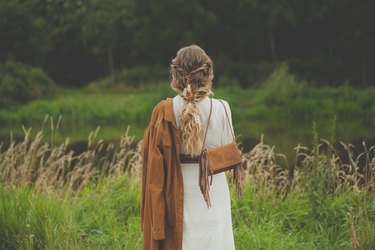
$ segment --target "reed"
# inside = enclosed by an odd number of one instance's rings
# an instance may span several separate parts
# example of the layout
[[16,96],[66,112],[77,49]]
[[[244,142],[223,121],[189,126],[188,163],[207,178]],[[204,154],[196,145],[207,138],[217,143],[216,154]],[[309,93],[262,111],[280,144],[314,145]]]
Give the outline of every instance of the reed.
[[[80,153],[69,150],[69,137],[62,143],[57,144],[54,140],[55,131],[59,129],[61,117],[55,122],[53,118],[45,117],[44,124],[50,123],[51,132],[50,142],[43,140],[45,126],[31,138],[31,129],[24,128],[24,137],[22,141],[15,141],[11,135],[9,145],[6,149],[0,145],[0,179],[3,184],[17,186],[33,186],[37,191],[60,190],[67,190],[73,193],[79,192],[90,181],[106,176],[115,177],[127,174],[139,183],[141,176],[141,157],[140,152],[142,141],[135,143],[135,137],[129,134],[130,126],[122,135],[118,144],[105,142],[97,137],[100,127],[90,133],[88,137],[86,150]],[[275,152],[275,146],[266,145],[262,135],[258,144],[250,151],[242,153],[243,158],[244,182],[253,184],[259,189],[269,188],[277,193],[287,194],[291,189],[297,187],[307,191],[314,191],[318,188],[327,193],[338,193],[350,190],[358,192],[366,191],[373,193],[375,189],[375,146],[368,147],[363,141],[363,151],[357,155],[353,153],[354,145],[340,141],[338,145],[346,152],[345,156],[339,154],[337,148],[330,141],[323,139],[318,140],[312,149],[299,144],[295,148],[295,157],[292,161],[284,155]]]
[[354,146],[349,143],[339,142],[339,146],[344,149],[345,155],[339,154],[339,150],[328,140],[322,139],[311,149],[300,144],[295,147],[295,156],[293,160],[287,159],[285,155],[276,153],[275,146],[264,145],[263,134],[259,143],[252,149],[248,152],[243,152],[243,167],[245,175],[244,179],[246,183],[251,183],[260,188],[269,188],[278,192],[287,192],[292,188],[298,187],[306,191],[317,191],[313,188],[318,188],[327,193],[340,193],[348,191],[363,192],[369,192],[375,195],[375,146],[368,147],[365,142],[362,143],[363,147],[362,152],[356,155],[354,153]]
[[86,150],[81,153],[77,153],[68,149],[69,143],[69,137],[63,143],[57,144],[54,141],[54,131],[59,128],[61,118],[54,122],[52,118],[46,117],[45,122],[50,121],[51,137],[50,142],[43,142],[43,131],[44,127],[31,138],[31,129],[24,128],[24,136],[23,140],[18,142],[10,138],[9,146],[3,150],[0,146],[0,179],[3,184],[21,187],[22,186],[32,186],[38,191],[62,190],[70,192],[73,194],[78,192],[91,181],[105,176],[114,177],[129,173],[135,179],[140,179],[140,143],[135,144],[135,137],[129,135],[129,126],[121,137],[118,146],[113,143],[105,144],[103,140],[97,140],[97,135],[99,131],[100,127],[90,133],[88,137]]

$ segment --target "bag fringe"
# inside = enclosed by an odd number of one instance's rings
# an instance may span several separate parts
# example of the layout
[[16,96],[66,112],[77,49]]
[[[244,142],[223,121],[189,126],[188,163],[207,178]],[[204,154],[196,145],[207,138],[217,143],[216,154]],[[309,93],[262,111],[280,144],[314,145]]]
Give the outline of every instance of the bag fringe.
[[[203,196],[208,208],[212,207],[211,206],[210,196],[209,195],[210,185],[212,185],[212,181],[213,175],[212,171],[209,170],[208,164],[207,149],[203,149],[201,156],[199,159],[199,167],[200,165],[199,174],[199,183],[200,189],[203,195]],[[209,183],[209,174],[211,176],[211,180]]]
[[233,170],[233,181],[236,185],[236,192],[240,198],[241,195],[242,196],[241,184],[242,182],[242,165],[240,162]]

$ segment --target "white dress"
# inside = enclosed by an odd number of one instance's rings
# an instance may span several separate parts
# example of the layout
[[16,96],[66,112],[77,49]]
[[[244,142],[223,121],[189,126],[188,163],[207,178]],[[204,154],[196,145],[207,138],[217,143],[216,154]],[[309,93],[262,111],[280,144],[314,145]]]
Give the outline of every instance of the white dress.
[[[183,177],[184,189],[183,250],[230,250],[235,248],[234,243],[230,202],[230,195],[227,181],[225,173],[221,173],[213,175],[213,181],[209,193],[212,207],[208,208],[204,200],[198,184],[199,171],[198,170],[198,163],[181,163]],[[223,105],[219,100],[212,98],[212,113],[206,140],[205,144],[206,148],[213,148],[231,142],[232,138],[231,129],[228,124]],[[210,101],[208,96],[198,102],[203,131],[206,130],[210,106]],[[181,125],[178,119],[185,101],[181,96],[178,95],[173,98],[173,108],[177,126]],[[231,123],[232,123],[230,107],[227,102],[223,100],[226,106]]]

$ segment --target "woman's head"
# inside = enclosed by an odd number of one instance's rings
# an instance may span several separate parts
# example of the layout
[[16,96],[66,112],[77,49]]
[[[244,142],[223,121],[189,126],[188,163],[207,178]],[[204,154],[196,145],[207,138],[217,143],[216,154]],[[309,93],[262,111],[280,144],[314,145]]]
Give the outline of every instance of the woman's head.
[[171,66],[171,71],[172,79],[171,86],[177,93],[181,95],[190,77],[191,90],[196,93],[194,95],[198,100],[206,96],[210,93],[212,84],[213,76],[213,64],[210,58],[203,49],[196,45],[192,45],[190,46],[184,47],[179,50],[176,57],[172,59]]
[[199,155],[202,147],[201,124],[199,116],[199,110],[197,104],[198,101],[212,93],[211,89],[213,77],[213,64],[209,56],[198,45],[192,45],[180,49],[177,53],[177,56],[171,61],[171,74],[172,78],[171,85],[172,89],[176,91],[178,95],[184,98],[185,104],[179,117],[181,126],[180,127],[182,134],[182,143],[181,152],[186,154],[195,155]]

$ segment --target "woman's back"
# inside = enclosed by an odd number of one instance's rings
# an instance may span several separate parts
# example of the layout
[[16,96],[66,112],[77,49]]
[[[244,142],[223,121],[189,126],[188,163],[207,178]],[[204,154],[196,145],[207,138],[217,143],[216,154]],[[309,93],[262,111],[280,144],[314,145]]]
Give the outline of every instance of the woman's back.
[[[234,241],[233,237],[230,204],[230,196],[226,176],[224,172],[214,175],[212,185],[210,186],[211,208],[207,208],[198,184],[199,174],[199,163],[181,163],[181,168],[183,176],[184,190],[184,199],[183,250],[213,249],[218,250],[229,250],[234,249]],[[231,130],[232,124],[228,125],[228,120],[227,120],[223,105],[219,100],[212,98],[212,112],[211,116],[205,144],[205,148],[213,148],[230,142],[233,139]],[[203,131],[202,136],[206,130],[210,108],[210,99],[205,97],[197,103],[200,114],[199,116]],[[184,99],[178,95],[173,98],[173,108],[177,126],[180,125],[179,119],[184,103]],[[231,124],[231,114],[229,106],[227,102],[223,101],[226,107]]]
[[[225,106],[229,116],[230,126],[229,126],[225,111],[223,105],[218,99],[212,98],[212,112],[208,130],[207,135],[205,146],[207,148],[214,148],[230,142],[233,138],[231,130],[233,126],[232,125],[231,113],[230,108],[228,104],[225,100],[222,100]],[[203,135],[206,130],[210,108],[210,98],[206,96],[196,103],[199,108],[200,114],[199,116],[202,126]],[[173,98],[173,108],[176,122],[177,126],[180,126],[180,122],[178,118],[180,115],[185,101],[181,96],[177,95]]]

